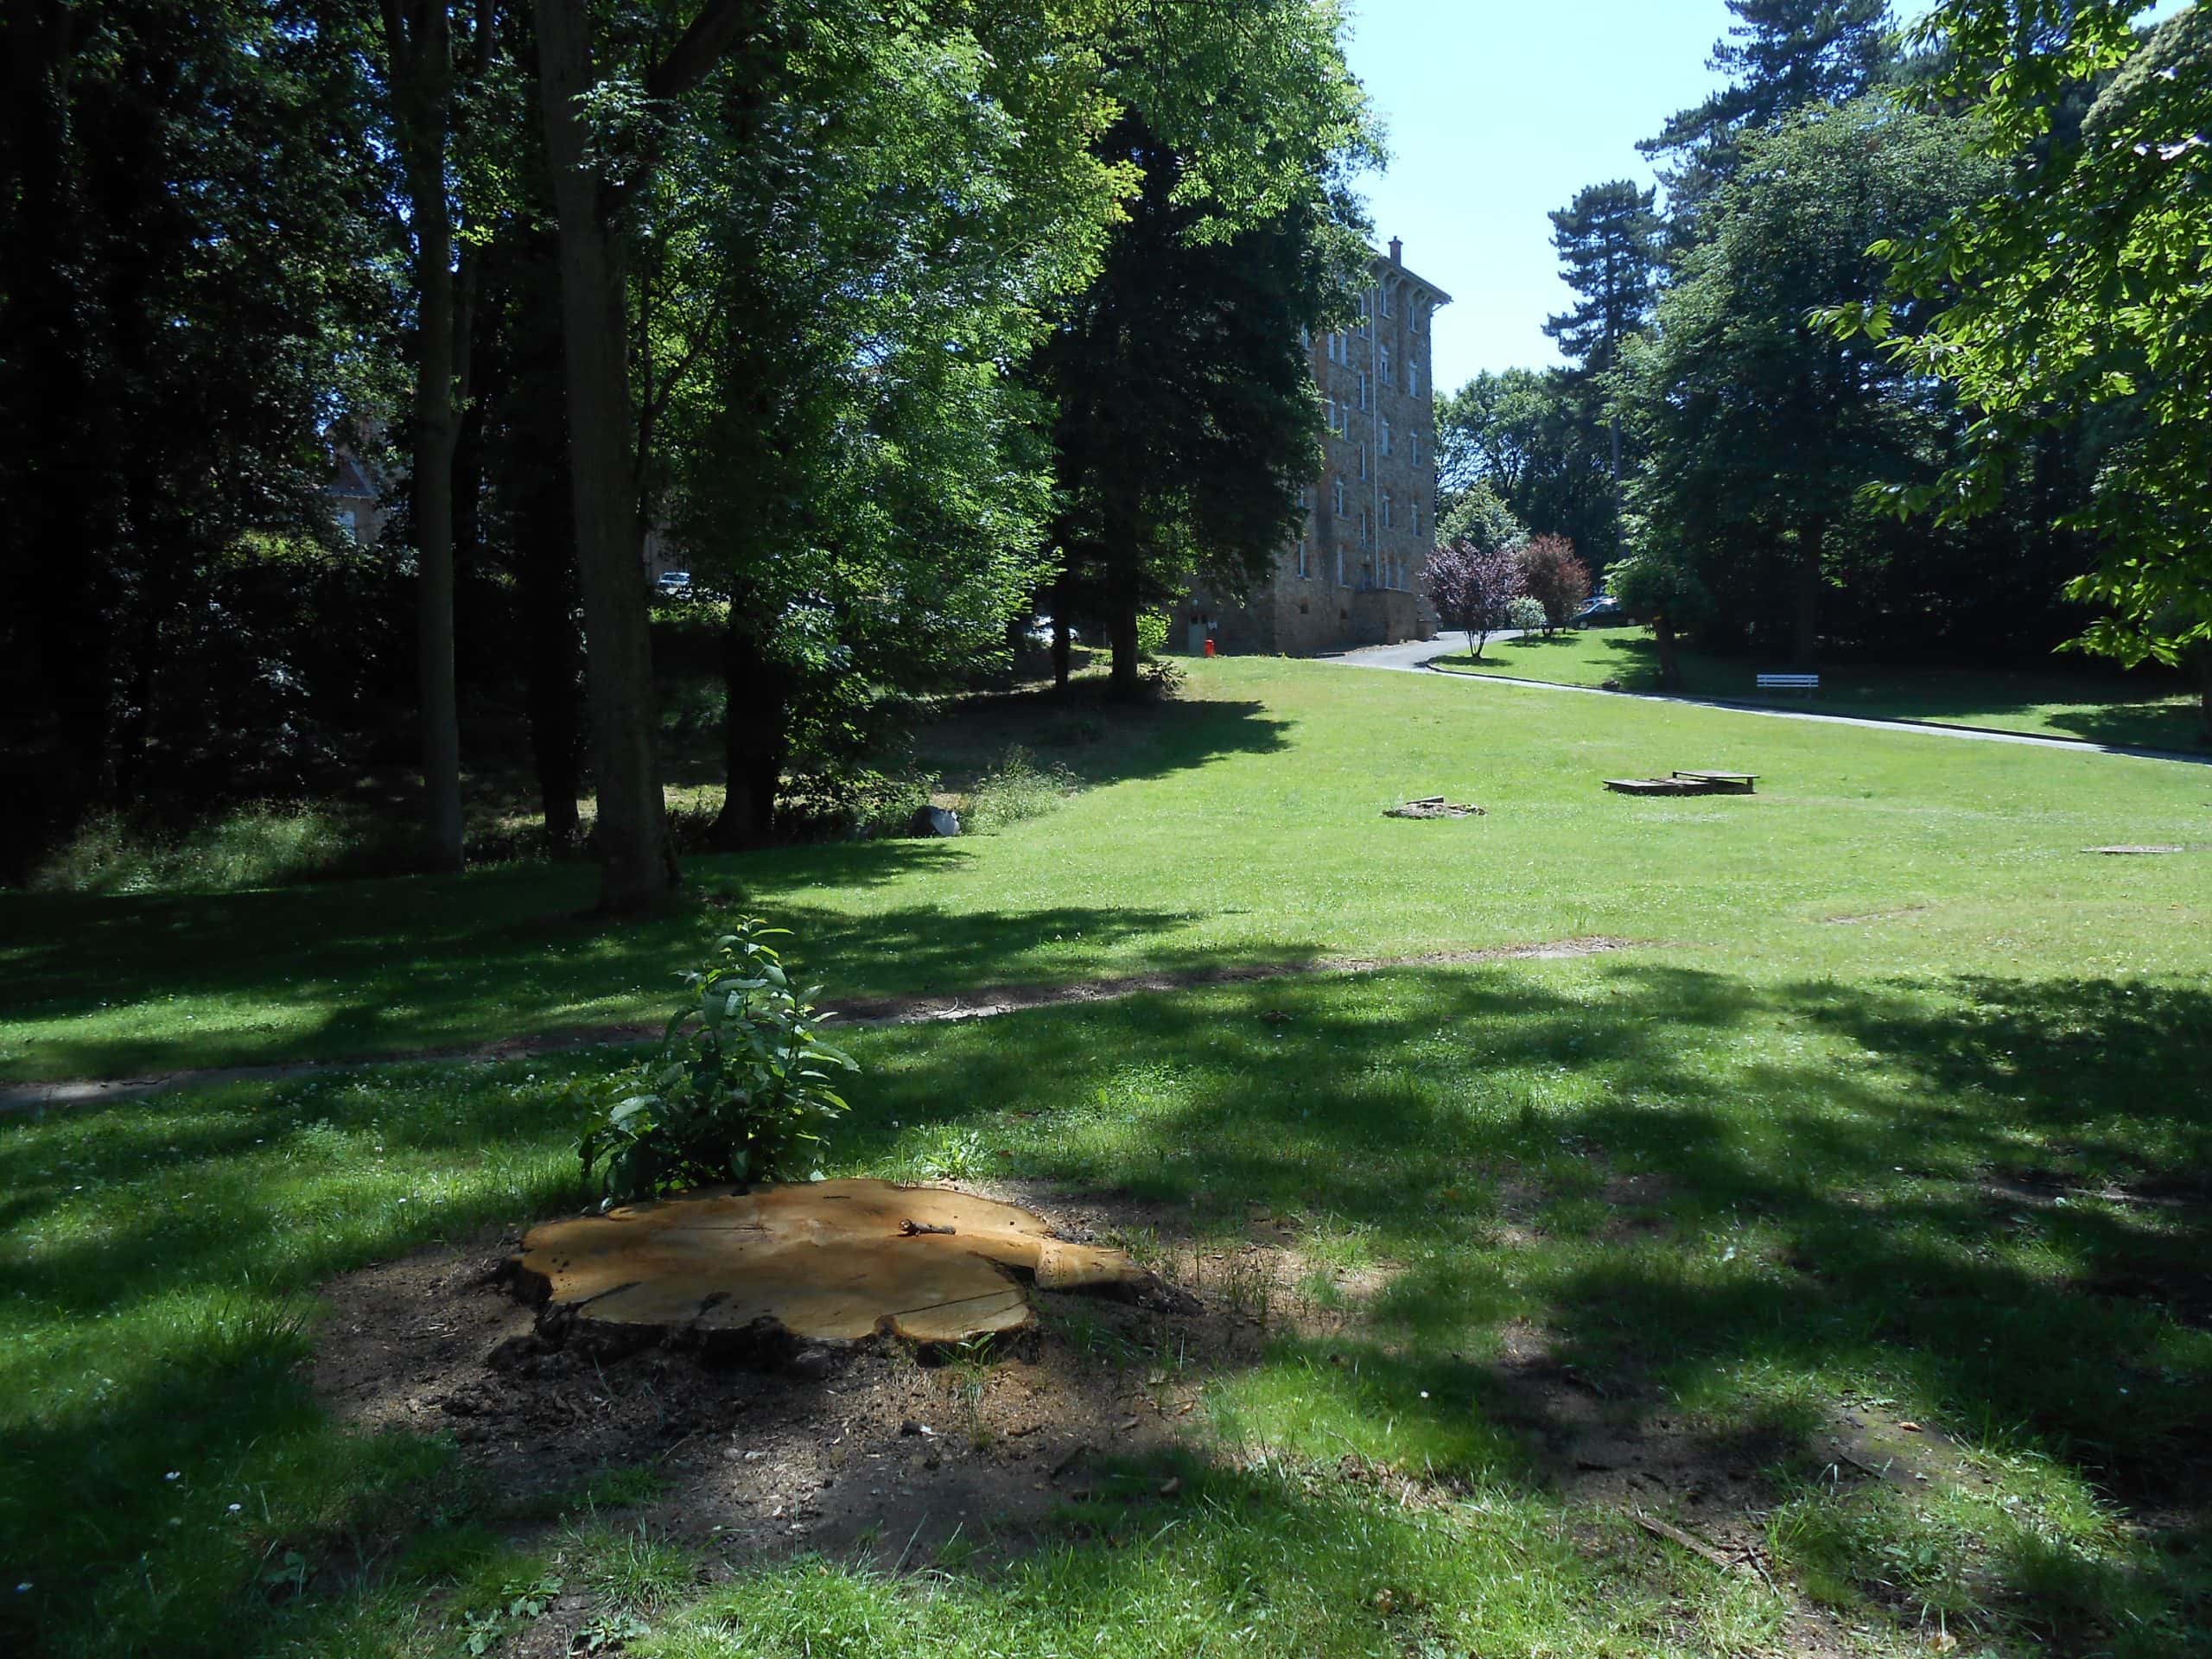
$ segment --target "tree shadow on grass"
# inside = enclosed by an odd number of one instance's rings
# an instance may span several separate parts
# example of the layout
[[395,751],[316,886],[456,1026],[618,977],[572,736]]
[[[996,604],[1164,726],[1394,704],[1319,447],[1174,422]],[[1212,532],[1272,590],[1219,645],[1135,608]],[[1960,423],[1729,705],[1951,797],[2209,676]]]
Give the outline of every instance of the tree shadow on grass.
[[[2212,1068],[2212,991],[2096,978],[1773,984],[1661,963],[1630,961],[1290,980],[1021,1014],[960,1027],[885,1028],[853,1038],[868,1067],[836,1152],[853,1169],[901,1171],[957,1135],[968,1159],[1187,1216],[1199,1230],[1239,1228],[1251,1206],[1298,1217],[1311,1261],[1346,1248],[1389,1269],[1366,1324],[1323,1342],[1292,1334],[1229,1392],[1225,1432],[1312,1440],[1294,1449],[1325,1464],[1389,1424],[1413,1472],[1447,1482],[1573,1495],[1588,1437],[1694,1433],[1724,1458],[1763,1459],[1761,1501],[1815,1506],[1840,1392],[1882,1389],[1968,1446],[2032,1457],[2134,1517],[2139,1545],[2083,1548],[1996,1520],[1972,1570],[1989,1615],[2068,1650],[2136,1616],[2152,1644],[2202,1626],[2212,1365],[2203,1310],[2212,1236],[2202,1079]],[[550,1174],[525,1174],[518,1188],[329,1229],[304,1252],[290,1236],[319,1200],[251,1172],[313,1170],[335,1133],[373,1132],[386,1154],[466,1168],[488,1146],[527,1170],[554,1171],[570,1129],[548,1121],[542,1096],[485,1085],[407,1107],[391,1094],[326,1092],[308,1113],[267,1090],[164,1101],[97,1114],[66,1172],[31,1137],[0,1141],[0,1185],[57,1204],[70,1182],[121,1183],[99,1230],[59,1233],[12,1275],[35,1306],[78,1317],[155,1306],[177,1286],[251,1280],[282,1288],[567,1191]],[[13,1473],[137,1514],[121,1485],[153,1452],[121,1450],[175,1405],[162,1351],[75,1408]],[[1834,1569],[1879,1601],[1912,1496],[1872,1486],[1831,1501],[1877,1518],[1824,1544]],[[189,1223],[120,1196],[153,1157],[229,1179],[222,1215]],[[1597,1416],[1575,1420],[1561,1389],[1531,1389],[1531,1366],[1588,1382]],[[191,1430],[180,1459],[229,1457],[223,1435]]]
[[[1111,953],[1115,971],[1141,974],[1306,960],[1306,948],[1198,949],[1179,939],[1204,918],[1200,912],[1069,905],[1004,913],[917,902],[870,912],[749,897],[745,880],[802,880],[855,896],[918,873],[956,871],[971,855],[952,843],[899,841],[794,850],[704,878],[704,900],[656,918],[613,925],[557,906],[562,898],[587,899],[588,877],[557,868],[461,878],[287,889],[207,898],[25,898],[1,902],[21,941],[9,950],[0,999],[14,1020],[59,1025],[36,1034],[32,1076],[68,1077],[296,1059],[350,1059],[480,1045],[512,1036],[661,1018],[682,970],[730,919],[756,907],[804,938],[800,969],[859,998],[1093,977],[1100,954]],[[198,1026],[159,1013],[159,1004],[180,995],[218,1005]],[[234,1001],[259,1019],[224,1019],[219,1005]],[[130,1024],[149,1014],[159,1023],[141,1035]]]
[[[1611,1391],[1613,1427],[1642,1433],[1701,1400],[1705,1433],[1774,1446],[1776,1464],[1808,1486],[1827,1464],[1839,1388],[1905,1393],[1955,1433],[1999,1452],[2033,1452],[2141,1518],[2161,1543],[2124,1570],[2014,1533],[1978,1592],[2005,1617],[2076,1640],[2149,1585],[2161,1619],[2193,1617],[2208,1549],[2202,1505],[2212,1476],[2212,1196],[2204,1181],[2212,1137],[2200,1086],[2212,1057],[2212,992],[2168,985],[1980,979],[1882,988],[1758,987],[1724,975],[1624,963],[1602,969],[1603,996],[1565,997],[1510,969],[1396,975],[1353,992],[1320,982],[1025,1019],[1019,1050],[919,1052],[899,1078],[899,1111],[986,1118],[994,1102],[1040,1113],[1026,1150],[1060,1181],[1236,1214],[1251,1203],[1353,1230],[1403,1264],[1374,1309],[1382,1325],[1365,1374],[1389,1393],[1347,1419],[1433,1420],[1444,1398],[1506,1423],[1541,1414],[1501,1357],[1440,1389],[1440,1356],[1483,1353],[1516,1318],[1543,1332],[1547,1360]],[[1885,1576],[1870,1541],[1847,1564],[1868,1585]],[[1812,1039],[1849,1037],[1855,1058]]]
[[1207,697],[1166,698],[1128,703],[1111,700],[1102,680],[1081,680],[1062,693],[1048,687],[974,696],[955,701],[917,734],[915,747],[925,766],[938,770],[948,789],[967,790],[1011,747],[1026,748],[1040,762],[1063,768],[1088,787],[1161,776],[1200,766],[1225,755],[1274,753],[1287,747],[1289,724],[1257,701]]

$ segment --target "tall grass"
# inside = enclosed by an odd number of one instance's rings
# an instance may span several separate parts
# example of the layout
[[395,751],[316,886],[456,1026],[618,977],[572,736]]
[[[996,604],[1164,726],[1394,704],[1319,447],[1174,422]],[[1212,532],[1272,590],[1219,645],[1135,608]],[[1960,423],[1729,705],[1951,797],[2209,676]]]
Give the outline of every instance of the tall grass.
[[1008,747],[999,760],[979,779],[967,799],[963,815],[967,829],[986,834],[1047,813],[1057,808],[1078,786],[1075,775],[1061,766],[1039,763],[1027,749],[1016,746]]
[[111,812],[95,816],[38,869],[30,885],[39,892],[128,895],[166,892],[218,893],[286,885],[312,879],[385,873],[406,867],[406,839],[395,829],[321,806],[257,803],[231,810],[178,834],[167,833]]

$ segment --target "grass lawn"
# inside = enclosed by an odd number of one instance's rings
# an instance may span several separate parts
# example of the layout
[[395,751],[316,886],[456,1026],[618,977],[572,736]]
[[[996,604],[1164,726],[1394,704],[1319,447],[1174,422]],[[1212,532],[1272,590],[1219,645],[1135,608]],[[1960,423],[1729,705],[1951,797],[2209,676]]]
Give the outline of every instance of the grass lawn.
[[[1192,665],[1192,697],[1142,728],[1064,746],[1092,786],[1050,815],[963,842],[807,848],[698,865],[703,881],[801,929],[808,966],[840,994],[1082,977],[1137,968],[1453,950],[1604,934],[1644,944],[1599,957],[1292,979],[847,1036],[865,1068],[829,1173],[1034,1182],[1127,1206],[1124,1243],[1170,1262],[1286,1236],[1329,1325],[1284,1316],[1245,1363],[1191,1368],[1173,1344],[1052,1347],[1132,1385],[1191,1389],[1168,1463],[1123,1462],[1030,1532],[912,1560],[718,1548],[680,1448],[605,1467],[535,1446],[565,1478],[526,1500],[489,1479],[438,1411],[411,1433],[343,1429],[306,1383],[331,1274],[575,1207],[574,1120],[556,1086],[614,1063],[601,1052],[491,1067],[404,1065],[0,1122],[0,1649],[48,1655],[556,1654],[600,1635],[640,1656],[2063,1654],[2167,1655],[2212,1651],[2212,1213],[2211,773],[2178,765],[1763,721],[1687,706],[1472,695],[1423,677],[1236,659]],[[8,1067],[16,1077],[382,1049],[649,1011],[711,910],[613,934],[560,919],[588,893],[582,871],[517,870],[207,898],[0,899]],[[1634,801],[1602,793],[1601,776],[1700,764],[1760,772],[1757,797]],[[1637,1528],[1634,1509],[1707,1530],[1733,1516],[1777,1579],[1720,1570]],[[1634,1449],[1665,1444],[1720,1488],[1618,1486]],[[1384,804],[1440,791],[1490,809],[1456,823],[1383,820]],[[655,1387],[637,1360],[607,1367],[582,1395]],[[2089,857],[2107,842],[2187,843],[2175,857]],[[1024,1386],[1011,1361],[975,1368],[979,1389]]]
[[[2183,751],[2205,747],[2196,699],[2186,691],[2136,679],[2093,674],[1847,665],[1822,670],[1820,695],[1761,694],[1755,684],[1758,664],[1682,652],[1683,694],[1839,714],[1967,725],[2124,746]],[[1628,691],[1656,692],[1660,688],[1655,645],[1644,627],[1613,627],[1492,642],[1477,660],[1462,649],[1440,660],[1446,671],[1593,687],[1613,679]]]
[[[2209,774],[2193,767],[1753,720],[1724,711],[1555,696],[1484,699],[1425,678],[1256,658],[1194,664],[1192,696],[1120,727],[1042,712],[1020,731],[1093,785],[1049,817],[959,842],[880,841],[692,861],[696,899],[758,909],[800,929],[818,975],[844,995],[942,991],[1000,982],[1071,981],[1128,971],[1345,955],[1388,957],[1594,935],[1779,952],[1815,969],[1852,958],[1866,937],[1827,918],[1910,906],[1910,925],[1881,931],[1885,959],[1967,965],[2018,952],[2086,952],[2085,969],[2173,972],[2202,963],[2205,860],[2092,860],[2086,845],[2203,840]],[[330,883],[219,895],[0,894],[0,1078],[119,1075],[177,1066],[397,1053],[535,1030],[650,1018],[712,908],[620,930],[575,919],[594,890],[588,868],[537,864],[440,878]],[[1752,802],[1630,803],[1601,791],[1601,778],[1703,766],[1761,772]],[[1455,827],[1383,820],[1385,805],[1435,791],[1485,804],[1489,817]]]

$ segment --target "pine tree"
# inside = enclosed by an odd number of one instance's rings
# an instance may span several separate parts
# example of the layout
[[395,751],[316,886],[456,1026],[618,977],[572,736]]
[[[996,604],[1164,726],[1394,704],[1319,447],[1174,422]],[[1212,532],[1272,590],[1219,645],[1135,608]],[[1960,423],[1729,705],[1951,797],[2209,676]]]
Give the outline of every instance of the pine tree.
[[1567,207],[1551,212],[1554,245],[1562,262],[1562,279],[1579,296],[1580,304],[1546,321],[1544,333],[1559,341],[1561,353],[1587,373],[1602,373],[1613,367],[1621,340],[1641,327],[1651,302],[1657,221],[1654,211],[1655,190],[1637,188],[1631,181],[1618,180],[1584,188]]
[[1726,0],[1737,21],[1714,48],[1707,67],[1732,78],[1724,89],[1670,118],[1660,134],[1638,144],[1643,154],[1669,160],[1663,173],[1675,211],[1694,210],[1736,168],[1741,139],[1811,104],[1844,104],[1875,86],[1894,59],[1888,0]]

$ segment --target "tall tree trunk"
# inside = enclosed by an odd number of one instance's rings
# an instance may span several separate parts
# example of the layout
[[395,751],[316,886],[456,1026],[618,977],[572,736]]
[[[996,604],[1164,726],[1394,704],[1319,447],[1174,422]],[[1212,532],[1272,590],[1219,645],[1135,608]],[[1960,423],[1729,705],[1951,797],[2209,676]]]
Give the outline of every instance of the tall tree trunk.
[[1818,623],[1822,581],[1822,557],[1825,525],[1815,522],[1802,532],[1795,573],[1792,642],[1794,665],[1808,671],[1816,666],[1818,650]]
[[2200,738],[2205,742],[2212,743],[2212,644],[2199,644],[2193,652],[2195,671],[2198,681],[2199,698]]
[[1661,689],[1668,690],[1678,690],[1681,683],[1676,638],[1672,620],[1662,611],[1653,617],[1653,628]]
[[[464,863],[454,617],[454,457],[458,427],[454,403],[454,281],[449,262],[451,240],[442,177],[415,173],[418,273],[417,376],[412,464],[412,516],[418,567],[418,659],[426,861],[431,869],[458,872]],[[425,189],[435,205],[425,206]]]
[[416,307],[411,459],[411,514],[417,564],[418,693],[424,798],[424,859],[432,870],[459,871],[464,861],[454,628],[453,460],[457,435],[455,283],[452,265],[454,236],[446,178],[454,78],[448,0],[385,0],[384,18],[389,79],[410,200]]
[[1065,691],[1071,679],[1072,634],[1069,612],[1071,601],[1071,585],[1065,572],[1055,581],[1052,594],[1052,628],[1051,657],[1055,689]]
[[[527,477],[518,481],[513,521],[514,558],[531,744],[544,826],[552,846],[568,849],[580,838],[582,645],[576,625],[577,577],[573,493],[563,409],[556,397],[523,406],[529,435],[520,447],[531,461]],[[548,332],[557,331],[557,317],[550,317]]]
[[1139,604],[1134,595],[1116,598],[1108,624],[1111,658],[1109,694],[1118,699],[1130,699],[1138,696]]
[[67,82],[75,10],[60,0],[14,0],[0,16],[0,206],[10,208],[0,241],[0,315],[8,344],[0,353],[0,472],[12,553],[0,561],[0,677],[10,733],[0,747],[0,880],[21,880],[45,851],[73,833],[100,791],[109,763],[113,644],[111,599],[103,590],[117,507],[107,465],[117,457],[97,429],[104,400],[96,385],[100,343],[86,329],[98,302],[80,288],[83,236]]
[[734,594],[722,643],[722,665],[726,692],[725,734],[726,779],[724,803],[709,834],[716,849],[733,850],[765,844],[773,839],[775,808],[783,770],[788,758],[791,685],[786,676],[763,658],[741,594]]
[[599,907],[610,914],[648,909],[671,891],[677,879],[655,753],[649,616],[636,509],[636,484],[626,347],[624,271],[605,186],[586,160],[588,131],[576,101],[591,86],[588,13],[582,0],[537,0],[542,114],[557,210],[570,442],[580,582],[584,610],[597,817],[594,841],[601,871]]

